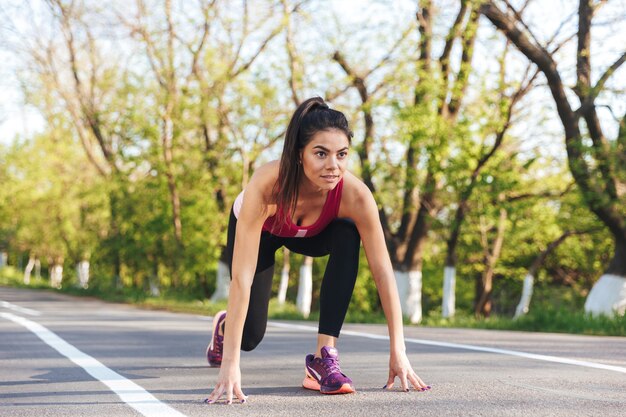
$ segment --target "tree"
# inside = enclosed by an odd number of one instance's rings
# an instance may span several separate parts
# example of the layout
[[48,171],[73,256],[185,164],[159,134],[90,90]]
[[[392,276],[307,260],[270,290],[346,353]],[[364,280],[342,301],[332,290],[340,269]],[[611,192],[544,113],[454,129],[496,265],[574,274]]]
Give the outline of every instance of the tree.
[[30,257],[25,270],[25,283],[29,283],[30,272],[40,259],[47,266],[52,279],[54,270],[59,276],[55,286],[59,286],[64,266],[73,267],[88,261],[97,245],[97,231],[106,224],[105,207],[106,203],[101,196],[102,183],[96,171],[85,158],[71,133],[71,128],[67,122],[57,120],[56,126],[48,132],[35,136],[32,140],[15,142],[5,155],[8,174],[2,188],[7,192],[6,222],[14,225],[14,230],[7,243],[11,248],[18,248]]
[[[626,120],[626,115],[621,117],[619,133],[615,139],[609,140],[604,133],[605,129],[598,114],[598,100],[608,81],[626,60],[626,50],[593,81],[591,39],[592,19],[604,2],[595,3],[591,0],[580,0],[578,10],[576,61],[576,84],[572,89],[580,104],[577,109],[571,104],[567,89],[553,53],[540,44],[519,13],[507,3],[508,11],[504,11],[493,1],[484,2],[479,9],[545,76],[561,122],[564,129],[569,168],[589,208],[612,233],[615,244],[613,258],[601,277],[588,296],[585,308],[587,312],[612,314],[616,312],[623,315],[626,310]],[[587,129],[580,128],[582,122]]]
[[[418,55],[415,59],[413,93],[409,103],[396,106],[405,155],[402,160],[391,169],[397,176],[389,175],[387,181],[393,182],[400,201],[399,218],[380,207],[379,213],[402,301],[403,311],[415,324],[422,318],[421,297],[423,254],[432,219],[441,208],[438,196],[444,183],[444,165],[450,148],[468,83],[479,16],[477,7],[470,2],[462,0],[455,21],[449,28],[441,54],[435,62],[432,56],[434,13],[435,7],[432,1],[419,2],[417,14],[417,27],[419,31]],[[373,113],[376,105],[376,97],[384,85],[383,81],[374,86],[368,78],[394,56],[396,50],[416,27],[411,25],[401,34],[385,56],[369,70],[356,70],[342,51],[336,51],[333,58],[341,67],[349,78],[351,86],[357,91],[361,102],[360,109],[364,122],[364,134],[358,149],[362,179],[381,202],[386,200],[375,183],[374,174],[378,167],[371,153],[376,139]],[[454,71],[451,64],[452,48],[457,41],[462,45],[458,60],[458,70]]]
[[[122,140],[112,121],[116,118],[118,109],[110,105],[116,98],[116,76],[125,70],[118,68],[110,61],[103,59],[92,30],[85,16],[86,10],[84,4],[73,1],[47,0],[46,4],[54,25],[52,34],[46,37],[45,31],[36,33],[34,38],[26,34],[21,37],[19,48],[30,57],[30,67],[35,85],[25,83],[31,91],[37,84],[46,86],[49,100],[59,102],[54,108],[54,112],[67,114],[73,125],[82,147],[91,164],[95,167],[103,179],[110,180],[122,175],[123,157],[119,144]],[[108,190],[110,214],[110,221],[107,239],[110,243],[109,248],[116,282],[120,285],[121,261],[119,251],[120,246],[118,205],[122,198],[118,189],[114,187]]]
[[523,289],[522,295],[515,311],[515,318],[517,318],[528,313],[533,290],[534,282],[536,276],[539,269],[543,264],[548,255],[549,255],[570,236],[584,233],[586,232],[567,230],[556,239],[549,243],[546,248],[539,253],[530,266],[524,278]]
[[[268,105],[276,96],[267,74],[259,70],[257,61],[283,28],[282,21],[274,16],[275,2],[262,2],[266,7],[263,13],[252,15],[248,1],[235,8],[219,2],[200,2],[189,9],[168,1],[162,8],[138,0],[128,20],[114,9],[102,9],[93,2],[50,0],[45,2],[46,24],[52,22],[50,33],[43,30],[17,37],[29,79],[24,81],[27,92],[45,91],[55,105],[54,112],[71,120],[86,155],[105,181],[109,198],[110,224],[100,249],[109,252],[108,260],[100,252],[97,259],[106,267],[110,265],[117,284],[140,285],[141,277],[174,278],[172,286],[189,286],[200,280],[208,292],[208,274],[215,270],[215,258],[223,238],[230,198],[253,168],[254,158],[278,139],[282,116],[279,107]],[[241,10],[246,18],[242,21],[232,18]],[[143,194],[149,201],[136,199]]]
[[[144,22],[148,18],[146,6],[143,0],[137,0],[137,10],[136,23],[127,23],[133,35],[137,36],[145,45],[146,54],[155,79],[158,84],[157,103],[160,126],[160,140],[164,169],[171,201],[172,225],[178,254],[174,254],[173,258],[176,263],[184,248],[182,227],[180,194],[174,169],[174,149],[177,134],[180,130],[174,123],[181,116],[175,113],[180,111],[179,105],[181,90],[179,83],[180,78],[176,64],[179,60],[176,51],[180,48],[175,48],[178,33],[172,13],[172,0],[166,0],[164,5],[163,16],[165,20],[164,28],[158,28],[155,32],[164,34],[162,39],[151,32]],[[123,19],[121,13],[119,18]]]
[[[451,181],[451,186],[456,188],[457,200],[447,203],[456,208],[449,227],[449,233],[446,243],[446,257],[444,267],[442,308],[442,314],[444,318],[455,316],[455,299],[456,277],[457,249],[462,226],[470,208],[469,202],[482,174],[488,166],[489,162],[500,149],[509,130],[514,123],[514,109],[533,86],[537,73],[531,74],[527,68],[518,87],[507,96],[506,63],[508,48],[507,44],[499,62],[500,66],[498,92],[492,106],[481,106],[481,103],[474,102],[477,108],[485,107],[489,113],[487,126],[478,131],[484,136],[491,136],[496,137],[490,146],[485,145],[488,141],[482,136],[476,160],[470,172],[463,171],[463,176],[468,175],[469,181],[464,178],[460,178],[456,181]],[[461,157],[467,159],[477,152],[472,150],[467,152],[462,146]],[[478,120],[486,118],[474,112],[475,118]],[[471,134],[467,132],[467,142],[471,142]],[[492,107],[496,108],[495,114],[488,111]],[[484,96],[488,96],[489,92],[485,91]],[[490,254],[489,259],[494,259]]]

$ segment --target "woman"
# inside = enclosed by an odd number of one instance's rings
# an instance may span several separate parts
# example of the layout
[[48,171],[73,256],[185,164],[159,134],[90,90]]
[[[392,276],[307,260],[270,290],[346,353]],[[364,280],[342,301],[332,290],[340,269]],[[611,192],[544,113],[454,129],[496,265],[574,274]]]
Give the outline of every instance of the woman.
[[388,323],[390,342],[389,375],[386,388],[393,387],[395,376],[399,377],[404,390],[409,391],[409,382],[418,390],[430,389],[414,372],[405,353],[401,309],[393,272],[379,219],[377,205],[369,189],[346,169],[352,135],[345,117],[341,112],[329,108],[321,98],[316,97],[303,102],[294,113],[288,127],[281,159],[264,165],[257,170],[247,186],[234,203],[229,222],[227,247],[232,279],[227,311],[215,315],[212,341],[206,352],[212,366],[221,366],[216,387],[206,401],[212,404],[226,392],[227,403],[232,403],[233,392],[242,403],[247,399],[241,390],[240,349],[247,351],[254,349],[265,333],[273,273],[275,251],[284,245],[294,252],[312,256],[330,255],[322,283],[320,295],[320,317],[316,352],[306,356],[304,387],[328,394],[353,393],[355,389],[352,382],[339,368],[336,345],[356,280],[360,245],[362,241]]

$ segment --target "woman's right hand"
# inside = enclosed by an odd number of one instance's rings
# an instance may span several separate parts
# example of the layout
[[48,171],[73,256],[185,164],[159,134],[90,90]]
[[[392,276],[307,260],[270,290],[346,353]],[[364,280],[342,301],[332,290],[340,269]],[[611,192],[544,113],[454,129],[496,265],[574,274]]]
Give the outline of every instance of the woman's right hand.
[[241,376],[240,367],[236,364],[225,361],[223,361],[221,365],[217,383],[213,391],[207,399],[206,402],[210,404],[217,402],[225,392],[226,394],[226,404],[232,404],[233,394],[239,399],[241,403],[245,403],[248,397],[243,394],[241,387]]

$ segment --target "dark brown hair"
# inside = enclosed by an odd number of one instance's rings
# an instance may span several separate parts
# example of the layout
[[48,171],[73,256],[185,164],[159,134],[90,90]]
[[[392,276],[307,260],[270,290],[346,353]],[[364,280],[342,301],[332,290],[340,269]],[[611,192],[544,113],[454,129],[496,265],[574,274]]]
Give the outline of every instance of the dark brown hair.
[[313,96],[300,104],[294,113],[287,128],[283,149],[280,161],[279,173],[277,181],[274,186],[273,193],[276,197],[277,209],[274,225],[274,229],[279,229],[288,222],[295,211],[298,195],[298,187],[302,174],[302,166],[300,162],[300,152],[318,131],[338,130],[344,133],[350,143],[353,134],[349,128],[348,121],[343,113],[329,108],[322,98]]

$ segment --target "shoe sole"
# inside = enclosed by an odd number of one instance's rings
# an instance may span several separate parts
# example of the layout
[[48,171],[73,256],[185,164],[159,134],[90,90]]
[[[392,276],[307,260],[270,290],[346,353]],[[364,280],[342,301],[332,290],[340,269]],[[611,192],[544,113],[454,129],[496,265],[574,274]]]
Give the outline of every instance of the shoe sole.
[[348,394],[356,392],[355,388],[350,384],[344,384],[338,389],[330,391],[323,391],[319,383],[313,378],[309,376],[305,376],[303,381],[302,386],[306,389],[317,391],[323,394],[329,395],[340,394]]
[[214,335],[219,322],[220,322],[220,318],[222,317],[224,312],[220,310],[214,317],[212,323],[213,334],[212,335],[211,341],[207,347],[206,352],[206,357],[210,367],[219,368],[221,365],[221,360],[218,364],[218,362],[212,362],[209,358],[209,352],[212,348],[214,339],[213,335]]

